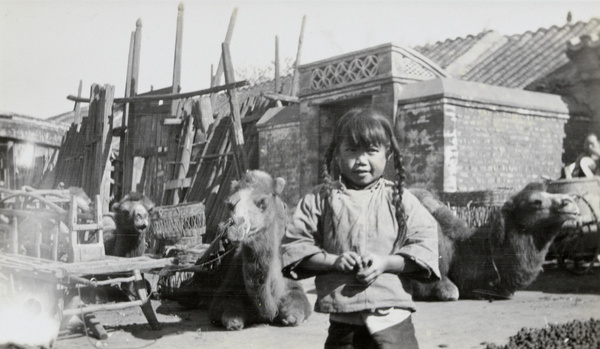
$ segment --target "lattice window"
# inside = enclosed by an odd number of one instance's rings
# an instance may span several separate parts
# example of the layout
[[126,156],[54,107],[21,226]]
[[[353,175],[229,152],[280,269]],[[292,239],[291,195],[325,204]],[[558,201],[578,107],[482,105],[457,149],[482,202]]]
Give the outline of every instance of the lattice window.
[[413,60],[407,57],[403,57],[401,61],[401,65],[403,69],[405,74],[410,75],[422,77],[429,77],[433,78],[436,76],[432,72],[424,68],[424,67]]
[[338,62],[314,69],[311,74],[311,88],[314,90],[318,90],[332,87],[336,85],[344,84],[362,80],[376,76],[378,72],[378,57],[374,55],[368,55],[370,56],[358,57],[351,60]]

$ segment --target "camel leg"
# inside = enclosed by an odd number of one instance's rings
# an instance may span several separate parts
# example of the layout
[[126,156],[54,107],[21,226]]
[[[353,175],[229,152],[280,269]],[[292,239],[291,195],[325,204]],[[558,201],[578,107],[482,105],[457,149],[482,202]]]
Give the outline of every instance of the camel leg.
[[236,297],[230,297],[223,299],[221,303],[222,313],[220,320],[223,326],[228,330],[241,330],[248,324],[250,320],[247,309],[246,305],[241,300]]
[[432,290],[431,296],[437,300],[444,301],[454,301],[458,300],[459,296],[459,291],[457,287],[447,276],[443,276],[441,280],[437,282]]
[[279,310],[279,314],[276,320],[278,322],[285,326],[296,326],[298,325],[308,318],[311,312],[311,306],[301,285],[297,283],[290,283],[288,292],[281,301],[281,305]]

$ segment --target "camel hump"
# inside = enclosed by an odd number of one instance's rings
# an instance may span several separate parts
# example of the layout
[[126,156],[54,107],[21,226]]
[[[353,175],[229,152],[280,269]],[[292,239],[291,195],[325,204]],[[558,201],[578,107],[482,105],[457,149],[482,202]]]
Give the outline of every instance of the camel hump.
[[472,235],[473,231],[464,220],[459,218],[451,211],[449,207],[436,198],[434,194],[427,190],[419,188],[410,188],[410,192],[414,194],[419,200],[423,206],[427,209],[436,220],[440,226],[444,235],[453,240],[465,238]]

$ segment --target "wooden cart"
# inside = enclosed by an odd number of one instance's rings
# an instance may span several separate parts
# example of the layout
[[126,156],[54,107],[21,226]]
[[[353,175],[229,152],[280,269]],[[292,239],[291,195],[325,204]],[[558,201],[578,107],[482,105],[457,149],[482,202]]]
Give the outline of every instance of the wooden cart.
[[[152,329],[159,330],[161,326],[149,301],[149,297],[141,272],[149,272],[160,269],[171,264],[172,260],[168,258],[156,259],[147,257],[125,258],[108,256],[101,260],[75,263],[66,263],[58,261],[50,261],[28,256],[9,254],[0,254],[0,274],[7,280],[11,280],[6,293],[21,293],[28,292],[33,295],[23,301],[30,302],[35,301],[40,303],[40,307],[53,316],[60,322],[67,317],[76,315],[81,317],[99,339],[105,339],[107,335],[102,325],[95,320],[93,313],[99,311],[109,311],[139,306]],[[96,287],[119,283],[132,283],[135,294],[131,296],[130,301],[104,304],[83,304],[77,295],[80,287]]]
[[[114,310],[140,306],[151,327],[156,330],[161,327],[151,306],[142,273],[161,269],[173,261],[169,258],[155,259],[147,256],[128,258],[105,256],[102,229],[102,216],[98,196],[91,209],[78,203],[79,198],[68,190],[0,190],[0,280],[6,280],[0,290],[0,299],[23,294],[32,294],[23,301],[36,303],[47,313],[59,320],[74,315],[80,316],[98,338],[103,339],[107,336],[101,324],[94,320],[93,313],[97,311]],[[95,304],[83,304],[78,296],[82,287],[93,288],[113,284],[127,284],[132,291],[128,301],[115,303]]]
[[563,227],[562,232],[555,240],[552,246],[550,253],[552,257],[556,257],[560,265],[572,272],[576,274],[583,274],[587,272],[599,261],[600,249],[600,229],[599,225],[600,217],[600,180],[596,178],[573,178],[571,179],[564,179],[547,181],[548,188],[548,192],[553,193],[561,193],[574,195],[581,212],[581,220],[575,224],[567,224]]

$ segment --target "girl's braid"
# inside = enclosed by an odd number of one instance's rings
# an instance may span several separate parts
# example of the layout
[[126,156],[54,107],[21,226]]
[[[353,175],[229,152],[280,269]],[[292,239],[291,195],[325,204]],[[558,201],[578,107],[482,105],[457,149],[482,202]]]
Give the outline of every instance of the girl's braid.
[[[396,210],[396,216],[399,226],[400,237],[401,235],[402,241],[406,234],[406,216],[402,199],[404,189],[403,184],[406,176],[405,175],[402,156],[400,149],[397,142],[395,138],[392,133],[391,140],[391,146],[393,157],[396,176],[396,186],[394,189],[394,195],[393,199]],[[398,242],[402,244],[403,241]]]
[[322,179],[325,184],[325,187],[330,187],[333,180],[331,174],[332,174],[332,170],[331,168],[333,160],[333,156],[335,151],[335,145],[333,141],[328,148],[325,154],[325,158],[323,163],[323,167],[321,175]]

